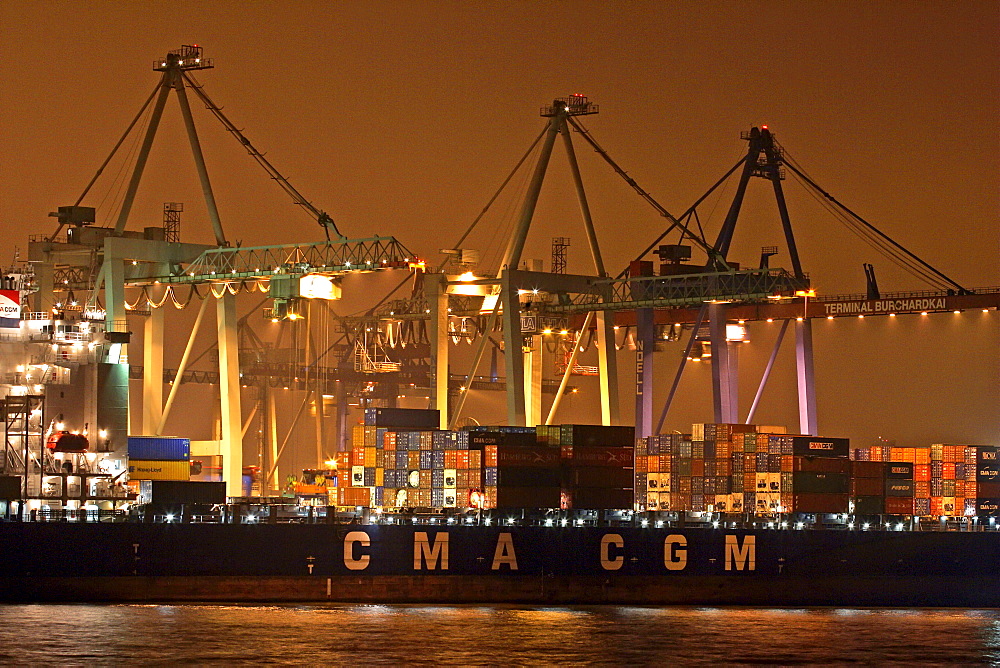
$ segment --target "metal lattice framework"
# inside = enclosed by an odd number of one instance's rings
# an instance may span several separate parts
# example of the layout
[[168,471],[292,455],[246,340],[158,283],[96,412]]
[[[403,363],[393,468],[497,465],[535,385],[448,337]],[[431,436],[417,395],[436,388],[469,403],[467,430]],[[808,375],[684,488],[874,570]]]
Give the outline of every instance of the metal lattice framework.
[[352,240],[342,240],[314,243],[234,248],[217,248],[206,251],[184,268],[183,273],[151,278],[162,283],[197,283],[236,279],[264,277],[277,273],[296,274],[314,273],[335,274],[382,269],[404,267],[416,261],[413,255],[392,236]]
[[601,280],[594,283],[607,285],[611,297],[602,299],[601,295],[592,293],[575,295],[570,302],[544,305],[545,311],[566,312],[583,312],[599,308],[603,310],[627,310],[637,308],[695,307],[707,302],[721,302],[744,303],[765,301],[769,299],[794,296],[795,292],[809,288],[809,277],[797,278],[783,269],[752,269],[717,273],[707,273],[665,277],[640,277]]

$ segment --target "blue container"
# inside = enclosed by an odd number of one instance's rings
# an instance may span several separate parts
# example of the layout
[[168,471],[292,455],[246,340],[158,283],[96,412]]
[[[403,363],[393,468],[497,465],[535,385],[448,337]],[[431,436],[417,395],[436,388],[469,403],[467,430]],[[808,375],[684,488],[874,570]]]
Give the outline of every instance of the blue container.
[[364,467],[364,473],[363,478],[364,486],[375,486],[376,476],[376,471],[375,467]]
[[429,470],[433,468],[433,457],[434,451],[420,451],[420,470]]
[[497,467],[484,467],[485,475],[485,485],[489,486],[493,486],[497,485]]
[[444,505],[444,489],[431,489],[431,505],[434,507],[440,507]]
[[406,469],[408,465],[408,452],[404,450],[398,451],[397,450],[395,454],[395,469]]
[[432,451],[432,468],[437,469],[444,469],[444,463],[445,455],[444,451]]
[[442,450],[446,449],[446,443],[447,437],[452,432],[438,431],[432,432],[432,450]]
[[127,452],[130,459],[146,461],[181,461],[190,459],[190,439],[186,438],[150,436],[127,436]]
[[375,489],[375,505],[379,506],[383,505],[384,495],[384,487],[378,485]]

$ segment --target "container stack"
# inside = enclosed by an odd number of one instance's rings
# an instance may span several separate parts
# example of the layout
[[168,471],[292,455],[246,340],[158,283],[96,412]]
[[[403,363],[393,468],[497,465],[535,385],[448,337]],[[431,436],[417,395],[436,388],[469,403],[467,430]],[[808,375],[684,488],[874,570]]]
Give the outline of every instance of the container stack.
[[880,515],[886,513],[886,462],[880,461],[872,461],[867,460],[855,460],[851,462],[851,498],[853,505],[853,512],[857,515]]
[[[849,442],[845,439],[790,436],[780,427],[758,427],[742,424],[694,424],[690,438],[677,434],[637,439],[634,507],[641,510],[697,511],[768,514],[785,512],[846,513],[850,494]],[[771,433],[758,431],[767,428]]]
[[191,476],[190,457],[190,438],[153,436],[128,436],[127,443],[129,480],[164,480],[187,481]]
[[852,498],[856,514],[876,514],[879,506],[875,499],[867,498],[874,484],[876,470],[872,465],[882,463],[882,481],[885,492],[881,512],[892,515],[953,517],[977,515],[992,516],[1000,505],[1000,468],[996,459],[997,448],[993,446],[935,444],[930,446],[904,447],[879,445],[851,450],[853,458]]
[[463,432],[437,431],[438,410],[373,408],[365,411],[365,424],[355,426],[349,465],[350,477],[343,481],[338,475],[336,489],[331,491],[331,505],[397,508],[402,507],[467,507],[470,503],[470,494],[481,487],[481,453],[470,451],[468,434]]
[[975,461],[975,479],[970,490],[970,482],[966,480],[966,509],[975,508],[975,515],[995,517],[1000,515],[1000,458],[998,458],[998,448],[994,446],[968,446],[966,450],[966,471],[967,477],[969,464]]
[[538,444],[535,429],[515,428],[498,429],[494,431],[474,430],[466,433],[471,448],[476,452],[482,452],[483,472],[482,476],[484,497],[482,507],[487,508],[555,508],[559,506],[560,492],[560,453],[557,445]]
[[672,452],[681,450],[681,441],[686,439],[690,450],[690,435],[670,434],[636,439],[634,450],[635,465],[634,498],[634,508],[651,510],[670,510],[671,504],[673,461]]
[[[846,513],[849,507],[851,463],[849,459],[849,440],[844,438],[823,438],[807,436],[781,436],[769,438],[769,442],[779,440],[783,451],[780,482],[781,494],[781,507],[784,512],[813,513]],[[785,455],[784,450],[790,440],[791,456]],[[786,477],[786,469],[790,469],[791,475]]]
[[[924,497],[915,497],[916,486],[914,478],[915,462],[887,462],[885,469],[886,486],[885,513],[893,515],[911,515],[917,513],[918,507],[926,505],[929,509],[930,503],[924,504]],[[918,510],[928,510],[922,507]]]
[[560,452],[562,464],[560,507],[566,509],[630,508],[633,504],[634,490],[634,427],[590,425],[562,425],[560,432]]

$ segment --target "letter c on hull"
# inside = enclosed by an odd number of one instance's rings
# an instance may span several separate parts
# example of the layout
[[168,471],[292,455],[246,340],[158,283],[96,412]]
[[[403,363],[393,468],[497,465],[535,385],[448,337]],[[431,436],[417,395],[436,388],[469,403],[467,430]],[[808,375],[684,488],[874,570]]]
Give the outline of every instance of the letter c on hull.
[[601,539],[600,558],[601,565],[604,570],[612,571],[620,569],[624,563],[624,557],[618,556],[614,558],[610,558],[609,551],[609,546],[613,545],[618,548],[624,547],[624,539],[618,534],[607,534]]
[[344,543],[344,562],[346,567],[350,570],[363,570],[368,567],[370,560],[370,556],[366,554],[361,555],[357,558],[354,557],[354,548],[355,544],[359,544],[363,547],[370,547],[370,539],[367,533],[360,531],[352,531],[345,536]]

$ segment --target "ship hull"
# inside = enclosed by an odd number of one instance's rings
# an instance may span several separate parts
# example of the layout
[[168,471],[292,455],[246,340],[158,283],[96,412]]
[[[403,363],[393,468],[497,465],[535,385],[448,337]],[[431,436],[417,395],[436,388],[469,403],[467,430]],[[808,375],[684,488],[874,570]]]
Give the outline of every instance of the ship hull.
[[744,605],[763,606],[917,606],[997,607],[1000,603],[1000,532],[875,532],[819,530],[739,530],[690,528],[500,527],[333,525],[238,525],[9,523],[0,525],[0,600],[11,601],[478,603]]

